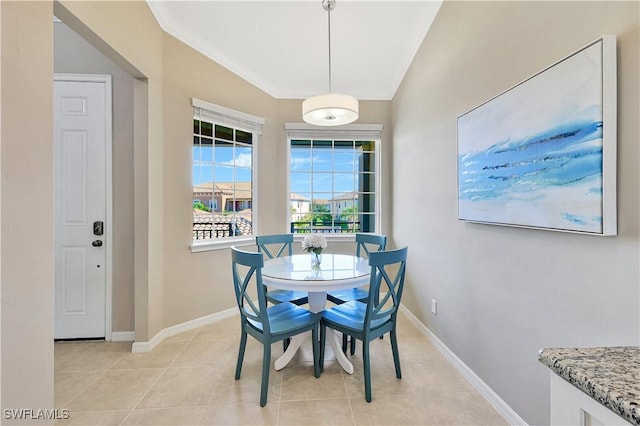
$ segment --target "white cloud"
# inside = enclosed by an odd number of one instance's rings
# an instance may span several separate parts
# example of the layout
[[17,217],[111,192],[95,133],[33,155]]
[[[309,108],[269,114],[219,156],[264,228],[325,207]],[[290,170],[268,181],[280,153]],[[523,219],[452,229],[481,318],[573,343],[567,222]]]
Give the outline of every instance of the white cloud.
[[237,155],[235,159],[235,161],[230,161],[222,163],[221,164],[234,166],[245,167],[251,167],[252,163],[252,157],[251,153],[242,153],[238,155]]

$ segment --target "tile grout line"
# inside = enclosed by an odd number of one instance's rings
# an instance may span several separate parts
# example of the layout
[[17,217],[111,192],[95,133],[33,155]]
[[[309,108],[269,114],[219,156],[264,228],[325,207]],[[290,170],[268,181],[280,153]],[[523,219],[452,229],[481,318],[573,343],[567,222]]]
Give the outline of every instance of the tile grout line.
[[[280,413],[282,405],[282,398],[284,383],[284,371],[283,374],[280,374],[280,379],[279,394],[278,403],[276,411],[276,416],[275,425],[279,425],[280,423]],[[275,366],[272,367],[271,361],[270,363],[270,368],[274,368],[275,371]],[[271,374],[270,372],[270,376],[271,378]]]
[[[124,425],[133,412],[138,408],[140,404],[149,393],[151,389],[155,386],[166,373],[166,372],[179,356],[186,348],[188,344],[193,339],[193,335],[192,338],[185,342],[181,350],[176,354],[174,358],[167,366],[162,369],[163,370],[161,374],[159,374],[158,378],[151,384],[147,390],[141,397],[120,424],[120,425]],[[197,331],[194,335],[197,334]]]
[[[193,417],[195,422],[202,424],[209,419],[214,422],[221,420],[214,411],[210,412],[211,416],[207,416],[208,410],[212,403],[216,403],[212,396],[223,387],[222,379],[217,380],[214,385],[210,380],[210,389],[209,396],[204,404],[190,406],[188,404],[189,400],[184,401],[186,404],[176,403],[169,406],[140,408],[141,402],[150,395],[151,391],[167,373],[170,369],[193,368],[197,366],[180,366],[178,360],[188,350],[188,346],[193,342],[198,342],[211,341],[211,339],[197,340],[200,330],[180,342],[172,342],[177,345],[168,353],[163,353],[160,361],[166,362],[167,366],[138,368],[114,369],[114,366],[126,358],[126,348],[122,348],[124,355],[114,362],[112,366],[107,369],[93,370],[86,370],[60,371],[60,373],[69,373],[68,377],[61,376],[63,380],[72,379],[69,387],[62,386],[58,389],[62,391],[69,389],[74,390],[73,384],[73,380],[76,376],[82,380],[81,373],[84,372],[94,374],[97,376],[86,386],[80,386],[86,389],[79,392],[71,392],[72,396],[68,398],[69,404],[74,401],[85,392],[101,380],[112,371],[121,373],[124,381],[128,374],[132,374],[137,371],[151,370],[155,370],[158,375],[157,379],[150,383],[148,389],[142,390],[142,394],[140,398],[132,409],[95,410],[96,407],[91,407],[87,410],[75,412],[85,415],[97,418],[105,418],[108,412],[115,413],[109,417],[114,420],[120,416],[122,419],[120,424],[123,425],[134,420],[134,418],[138,418],[142,420],[147,419],[162,417],[162,410],[168,410],[172,412],[178,409],[184,410],[189,409],[200,411],[200,413],[192,413],[191,417]],[[362,406],[362,400],[363,396],[359,395],[362,386],[361,382],[356,383],[344,371],[340,369],[340,373],[342,382],[350,412],[353,425],[358,425],[357,420],[366,421],[368,417],[369,409]],[[427,409],[429,401],[420,391],[423,387],[418,378],[418,383],[410,380],[407,386],[402,386],[391,394],[393,400],[402,401],[406,398],[415,401],[417,409],[422,410]],[[276,403],[272,410],[275,415],[268,423],[280,424],[281,422],[290,420],[288,414],[292,414],[286,404],[283,409],[283,397],[286,393],[284,387],[286,374],[279,374],[278,380],[280,381],[279,397],[277,402],[272,399],[269,405]],[[403,342],[408,343],[409,351],[409,358],[401,358],[402,361],[409,361],[410,365],[412,360],[427,357],[428,359],[423,360],[425,369],[432,362],[431,358],[434,354],[427,356],[430,353],[422,347],[417,345],[413,348],[414,344],[424,341],[429,344],[420,334],[416,342],[412,342],[412,336],[404,336]],[[385,351],[378,353],[382,356],[385,365],[389,362],[390,373],[393,377],[393,359],[390,353],[389,342],[385,339],[381,344],[380,349]],[[467,390],[459,389],[446,392],[443,396],[446,400],[461,401],[460,396],[467,395],[477,395],[473,390]],[[438,376],[441,380],[431,383],[431,386],[436,385],[437,387],[430,391],[442,394],[442,392],[435,390],[440,388],[449,378],[444,376],[441,378]],[[225,361],[227,368],[233,369],[237,360],[235,356],[229,356],[227,360]],[[235,409],[231,409],[230,414],[241,415],[240,404]],[[232,340],[233,339],[220,337],[220,339],[215,339],[216,344]],[[413,370],[411,369],[403,371],[403,376],[407,379],[411,379],[412,374],[405,375]],[[142,363],[133,362],[131,365],[145,365],[146,361]],[[271,362],[271,378],[275,372],[273,369],[273,362]],[[317,398],[309,400],[298,400],[305,401],[324,400],[324,398]],[[104,346],[109,353],[113,351],[110,346]],[[404,327],[412,326],[412,324],[399,324],[399,326]],[[77,352],[83,352],[91,347],[84,347]],[[105,359],[110,360],[112,356],[118,354],[112,353]],[[357,419],[354,412],[358,408],[359,417]],[[493,418],[487,415],[493,413],[483,414],[488,420]],[[152,365],[158,360],[154,358],[150,360]],[[132,417],[134,411],[141,411],[134,417]],[[343,418],[344,424],[349,424],[347,418]],[[484,420],[476,419],[477,425]],[[228,349],[225,343],[224,348],[223,354]],[[310,363],[301,359],[303,364]],[[424,373],[432,371],[427,368]],[[272,351],[273,357],[278,356]],[[295,410],[293,415],[299,415]],[[66,353],[63,359],[67,360]],[[353,392],[350,396],[350,388]],[[348,414],[344,411],[343,416]],[[433,353],[439,355],[438,351]],[[332,399],[343,399],[337,397]],[[175,349],[176,353],[171,354]],[[80,379],[78,383],[83,383]],[[354,387],[357,383],[359,387]],[[105,360],[103,357],[99,360]],[[360,374],[360,368],[357,373]],[[343,407],[342,403],[338,405]],[[411,417],[415,420],[417,417]],[[420,352],[416,352],[419,348]],[[99,365],[98,361],[95,365]],[[467,400],[463,397],[462,400]],[[402,354],[402,347],[400,351]]]
[[[215,394],[221,385],[224,373],[228,367],[235,374],[235,365],[234,365],[237,361],[237,354],[236,358],[232,357],[227,361],[227,366],[223,367],[220,369],[222,372],[216,384],[211,391],[207,400],[207,404],[198,422],[198,425],[201,425],[212,402],[212,398]],[[197,333],[193,335],[195,339]],[[228,340],[226,339],[218,339],[221,340]],[[237,401],[234,403],[237,404]]]
[[[100,372],[95,379],[91,382],[85,387],[74,395],[73,397],[69,398],[69,399],[66,405],[69,405],[76,399],[85,392],[100,379],[105,376],[108,370],[91,370],[94,371],[98,371]],[[80,370],[76,371],[71,371],[73,372],[77,372],[86,373],[83,371]],[[54,382],[54,399],[55,397],[55,380]],[[58,374],[66,374],[70,372],[68,372],[62,372]]]
[[[103,370],[77,370],[59,371],[58,374],[73,373],[82,373],[86,374],[88,372],[100,372],[95,379],[71,398],[70,398],[67,404],[68,406],[76,399],[85,392],[93,385],[106,375],[109,370],[126,355],[123,354],[118,360],[113,363],[110,367]],[[91,345],[87,344],[82,344],[82,348],[78,350],[75,354],[79,354],[88,351]],[[55,397],[55,375],[56,373],[54,364],[54,399]],[[70,359],[74,354],[69,354]]]
[[341,368],[341,375],[347,401],[350,411],[353,425],[356,425],[356,422],[355,415],[351,401],[351,396],[350,398],[348,387],[347,389],[346,376],[344,375],[348,374]]

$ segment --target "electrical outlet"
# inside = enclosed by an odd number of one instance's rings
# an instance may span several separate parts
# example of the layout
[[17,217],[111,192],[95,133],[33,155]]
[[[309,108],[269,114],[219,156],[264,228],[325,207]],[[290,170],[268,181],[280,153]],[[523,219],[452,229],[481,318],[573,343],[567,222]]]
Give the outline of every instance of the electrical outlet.
[[431,304],[431,311],[433,315],[437,315],[437,301],[434,299],[432,299]]

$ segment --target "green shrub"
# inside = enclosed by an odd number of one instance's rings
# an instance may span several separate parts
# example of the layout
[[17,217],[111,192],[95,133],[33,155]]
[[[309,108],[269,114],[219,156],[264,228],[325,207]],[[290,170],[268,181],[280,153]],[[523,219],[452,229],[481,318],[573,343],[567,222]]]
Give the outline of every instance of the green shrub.
[[209,207],[200,202],[196,202],[193,204],[193,208],[196,209],[208,212],[212,211],[211,210]]

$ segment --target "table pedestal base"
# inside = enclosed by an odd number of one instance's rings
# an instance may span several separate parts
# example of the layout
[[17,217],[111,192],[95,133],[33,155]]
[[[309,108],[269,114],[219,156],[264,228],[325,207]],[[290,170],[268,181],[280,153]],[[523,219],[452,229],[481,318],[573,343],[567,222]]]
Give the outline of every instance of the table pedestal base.
[[[327,340],[331,347],[336,357],[336,359],[346,373],[353,374],[353,366],[342,351],[341,334],[330,330],[327,334]],[[281,370],[291,361],[302,344],[306,339],[306,333],[293,336],[286,351],[275,361],[274,366],[276,370]],[[308,292],[309,308],[310,311],[316,313],[324,310],[326,303],[326,292]]]

